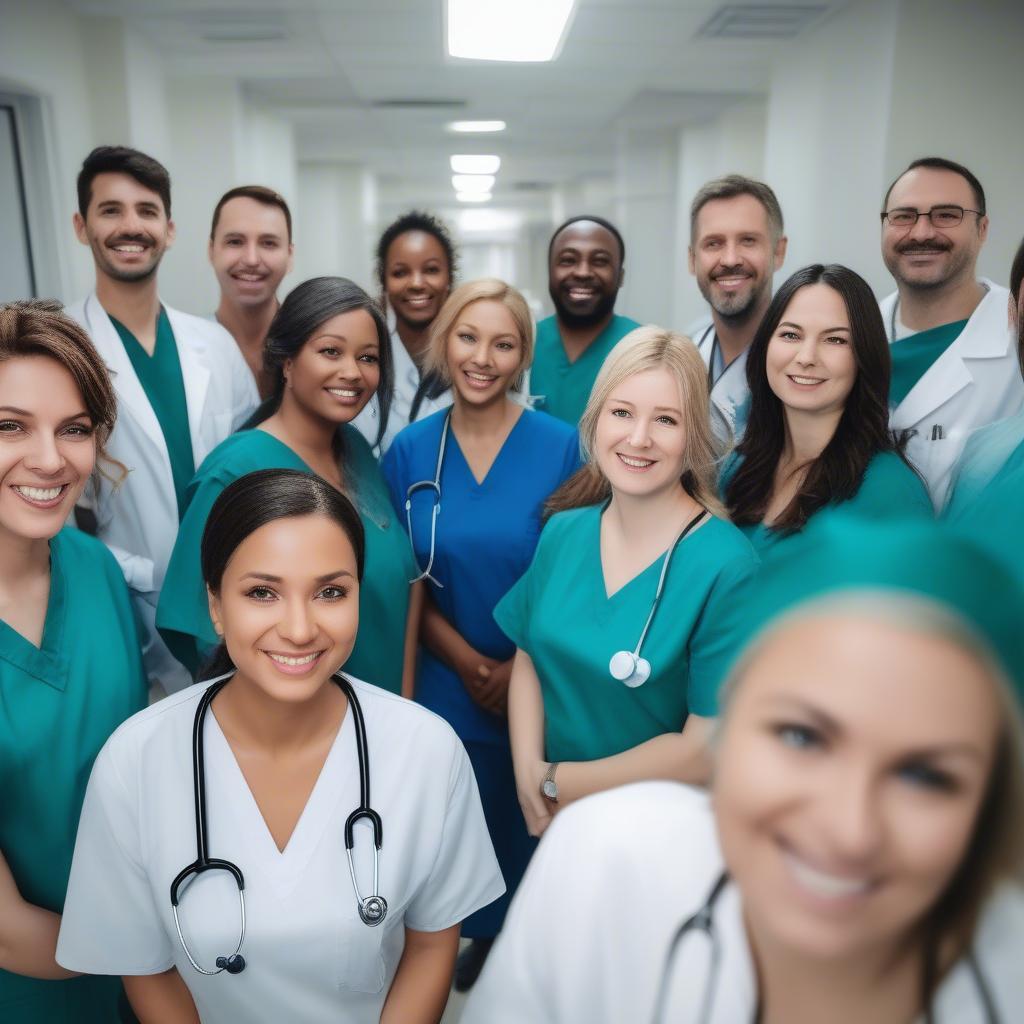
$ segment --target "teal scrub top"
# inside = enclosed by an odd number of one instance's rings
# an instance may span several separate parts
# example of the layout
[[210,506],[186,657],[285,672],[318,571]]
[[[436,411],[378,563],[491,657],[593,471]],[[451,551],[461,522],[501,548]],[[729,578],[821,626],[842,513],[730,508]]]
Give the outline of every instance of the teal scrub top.
[[1024,534],[1024,412],[982,428],[968,439],[955,476],[951,497],[942,516],[953,531],[975,542],[1006,568],[1024,588],[1024,550],[1021,545]]
[[[356,429],[347,424],[342,427],[344,450],[343,478],[362,521],[366,537],[364,577],[360,587],[360,616],[357,643],[344,669],[352,675],[396,693],[400,693],[411,578],[418,576],[404,529],[396,522],[385,484],[368,443]],[[224,488],[243,475],[262,469],[282,468],[313,472],[291,448],[264,430],[245,430],[228,437],[209,454],[188,487],[184,514],[160,595],[155,623],[172,653],[194,673],[208,651],[219,643],[209,617],[207,594],[201,572],[200,552],[202,536],[210,510]]]
[[[805,531],[830,517],[833,512],[840,510],[845,514],[875,520],[895,520],[925,518],[933,519],[934,511],[924,483],[914,470],[895,452],[879,452],[871,459],[857,493],[848,501],[829,505],[819,510],[804,527]],[[803,531],[785,532],[773,529],[763,523],[737,525],[761,557],[785,547]],[[720,477],[720,490],[723,496],[728,482],[739,466],[742,457],[734,453],[726,462]]]
[[569,362],[559,330],[556,316],[549,317],[537,323],[535,353],[530,373],[530,390],[535,399],[535,407],[575,426],[583,414],[595,380],[606,357],[620,340],[641,324],[627,317],[614,315],[608,325],[580,355],[574,362]]
[[918,382],[937,360],[953,343],[960,335],[969,321],[965,319],[946,324],[902,338],[890,345],[892,368],[889,401],[890,409],[899,406]]
[[672,555],[662,598],[640,652],[653,666],[649,681],[632,689],[610,675],[608,662],[618,650],[634,650],[652,606],[663,562],[663,555],[608,598],[606,593],[600,553],[601,506],[590,506],[554,515],[545,526],[529,569],[498,604],[493,615],[499,626],[532,659],[540,682],[544,706],[546,758],[555,761],[587,761],[618,754],[658,735],[681,731],[688,713],[711,717],[718,713],[718,694],[727,662],[742,635],[743,605],[759,561],[749,543],[732,524],[714,517],[681,541]]
[[[51,569],[50,593],[41,644],[39,648],[0,620],[0,844],[23,899],[58,913],[63,907],[81,807],[93,761],[107,738],[121,723],[145,705],[147,688],[135,618],[126,585],[115,559],[99,541],[68,526],[50,541]],[[35,980],[0,970],[0,1021],[9,1024],[109,1024],[118,1020],[119,978],[91,977],[58,981]]]
[[180,518],[183,509],[186,489],[195,472],[194,460],[185,389],[176,341],[165,309],[161,306],[157,323],[156,342],[152,355],[148,354],[132,332],[115,318],[110,318],[119,335],[141,385],[157,419],[167,447]]

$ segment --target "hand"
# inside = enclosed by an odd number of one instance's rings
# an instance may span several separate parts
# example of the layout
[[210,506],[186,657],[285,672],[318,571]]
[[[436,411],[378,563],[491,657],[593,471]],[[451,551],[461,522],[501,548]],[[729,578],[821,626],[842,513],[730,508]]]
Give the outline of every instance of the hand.
[[512,668],[513,658],[505,662],[497,663],[494,667],[486,669],[486,673],[481,672],[482,678],[469,693],[477,704],[489,712],[499,716],[507,716],[507,700]]
[[548,763],[541,761],[532,766],[524,773],[522,779],[517,772],[517,792],[520,805],[529,834],[535,837],[540,837],[550,824],[554,813],[554,806],[541,795],[540,786],[548,767]]

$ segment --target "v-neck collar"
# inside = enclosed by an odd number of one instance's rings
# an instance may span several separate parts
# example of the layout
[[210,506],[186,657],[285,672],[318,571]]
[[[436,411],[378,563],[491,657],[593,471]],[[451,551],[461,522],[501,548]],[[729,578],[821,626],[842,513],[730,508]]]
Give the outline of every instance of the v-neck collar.
[[453,449],[457,454],[473,486],[479,490],[483,490],[492,478],[496,469],[517,432],[530,411],[523,407],[518,417],[495,456],[482,480],[478,481],[462,449],[455,432],[454,427],[450,427],[449,436]]
[[[240,850],[246,851],[245,863],[238,863],[244,873],[255,872],[266,877],[284,898],[298,884],[331,823],[343,808],[355,809],[359,801],[359,776],[351,710],[347,709],[317,779],[284,849],[279,850],[238,762],[211,708],[204,727],[208,779],[216,777],[226,805],[211,811],[210,821],[229,820]],[[338,843],[338,856],[343,857],[343,831],[340,825],[333,840]],[[211,836],[211,849],[217,848],[218,836]]]
[[611,603],[641,579],[651,573],[656,567],[660,567],[665,557],[665,551],[661,552],[652,562],[632,576],[612,593],[608,592],[604,568],[603,555],[601,548],[601,524],[607,505],[596,506],[593,529],[593,542],[596,547],[597,558],[593,561],[596,566],[600,593],[605,603]]
[[23,672],[61,692],[66,688],[70,665],[65,649],[64,638],[67,614],[67,581],[62,564],[61,551],[63,542],[59,533],[50,542],[50,590],[40,646],[36,646],[6,622],[0,620],[0,661],[7,661]]

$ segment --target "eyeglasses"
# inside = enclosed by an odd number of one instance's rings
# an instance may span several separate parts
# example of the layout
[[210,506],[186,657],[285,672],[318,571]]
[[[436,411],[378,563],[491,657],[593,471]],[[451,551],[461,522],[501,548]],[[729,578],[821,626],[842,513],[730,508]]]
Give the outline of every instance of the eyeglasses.
[[984,216],[984,212],[964,208],[957,205],[942,205],[933,207],[926,211],[919,211],[914,208],[899,208],[882,212],[881,217],[883,222],[888,221],[889,225],[896,228],[912,228],[922,216],[928,218],[932,225],[937,228],[950,228],[955,227],[962,223],[965,213],[972,213],[978,216]]

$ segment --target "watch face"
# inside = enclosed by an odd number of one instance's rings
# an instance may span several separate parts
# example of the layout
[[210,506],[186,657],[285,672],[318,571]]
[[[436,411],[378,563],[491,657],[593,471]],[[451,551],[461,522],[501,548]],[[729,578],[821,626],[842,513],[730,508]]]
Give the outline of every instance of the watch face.
[[546,780],[543,781],[542,787],[542,792],[545,797],[551,800],[556,800],[558,793],[557,786],[554,780]]

